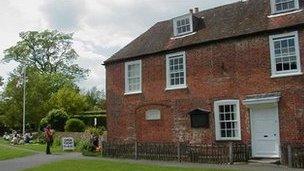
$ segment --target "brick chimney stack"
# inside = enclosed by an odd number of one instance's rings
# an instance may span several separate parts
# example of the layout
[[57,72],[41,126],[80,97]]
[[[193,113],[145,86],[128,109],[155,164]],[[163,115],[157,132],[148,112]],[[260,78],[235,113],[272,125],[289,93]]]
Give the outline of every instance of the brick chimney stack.
[[194,8],[194,13],[195,13],[199,12],[199,8],[197,7]]

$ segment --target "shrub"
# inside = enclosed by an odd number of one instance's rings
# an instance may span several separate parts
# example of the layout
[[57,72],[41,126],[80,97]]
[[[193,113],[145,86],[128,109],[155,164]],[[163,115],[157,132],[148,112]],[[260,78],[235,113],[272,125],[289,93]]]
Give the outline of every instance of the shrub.
[[94,127],[90,127],[86,129],[85,132],[90,134],[97,135],[95,136],[103,135],[103,133],[105,130],[105,128],[103,127],[96,127],[98,128]]
[[66,123],[65,127],[65,131],[68,132],[84,132],[85,128],[85,126],[84,122],[78,119],[69,119]]
[[68,120],[68,116],[66,112],[62,110],[53,110],[49,112],[47,116],[40,121],[40,128],[41,130],[47,126],[49,124],[51,125],[52,129],[55,129],[57,131],[64,131],[64,126],[67,120]]
[[81,140],[78,144],[78,146],[81,152],[88,151],[93,151],[94,149],[94,148],[91,143],[87,140]]

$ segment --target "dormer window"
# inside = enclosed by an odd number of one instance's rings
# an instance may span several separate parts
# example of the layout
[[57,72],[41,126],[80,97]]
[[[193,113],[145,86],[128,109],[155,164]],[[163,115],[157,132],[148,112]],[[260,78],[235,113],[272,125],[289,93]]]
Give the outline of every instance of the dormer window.
[[298,9],[299,8],[299,4],[298,0],[271,0],[271,4],[272,12],[273,14],[286,12]]
[[192,14],[189,14],[179,17],[173,19],[173,26],[174,32],[174,36],[180,36],[188,34],[193,32],[193,19]]

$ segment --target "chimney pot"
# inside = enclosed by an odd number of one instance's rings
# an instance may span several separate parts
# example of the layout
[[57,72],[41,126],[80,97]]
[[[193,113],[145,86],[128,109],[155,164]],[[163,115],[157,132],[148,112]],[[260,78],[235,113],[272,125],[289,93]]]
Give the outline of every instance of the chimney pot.
[[192,15],[193,13],[193,9],[189,9],[189,11]]
[[195,7],[194,10],[195,13],[199,12],[199,8],[197,7]]

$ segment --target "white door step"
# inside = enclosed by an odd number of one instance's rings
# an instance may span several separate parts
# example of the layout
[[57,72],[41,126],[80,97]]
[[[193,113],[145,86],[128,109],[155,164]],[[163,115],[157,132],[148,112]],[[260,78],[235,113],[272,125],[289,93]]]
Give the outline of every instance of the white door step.
[[253,159],[249,160],[249,163],[253,163],[268,164],[280,164],[280,159],[274,158],[275,159],[271,158],[262,158],[260,159]]

